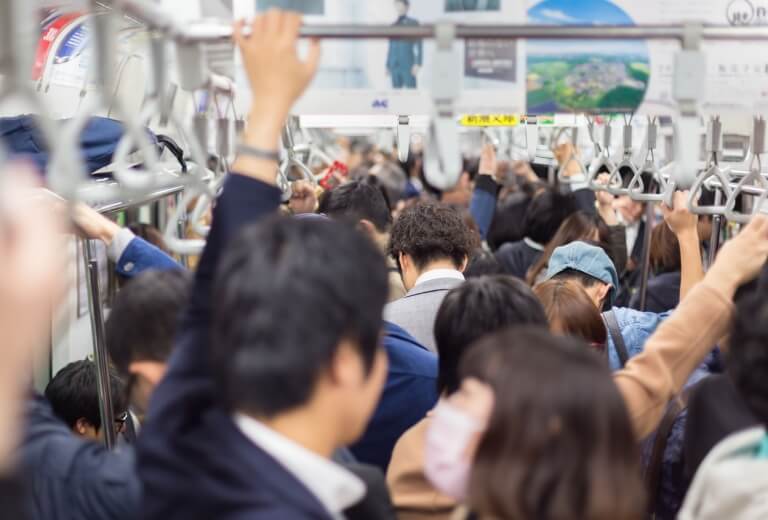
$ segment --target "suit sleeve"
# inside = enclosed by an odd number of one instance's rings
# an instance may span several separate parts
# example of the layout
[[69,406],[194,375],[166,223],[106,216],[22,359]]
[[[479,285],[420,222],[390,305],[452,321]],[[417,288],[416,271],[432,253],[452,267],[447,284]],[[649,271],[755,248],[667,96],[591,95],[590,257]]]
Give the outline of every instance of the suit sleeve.
[[497,202],[498,185],[490,175],[484,175],[480,174],[477,179],[470,203],[470,213],[474,219],[478,226],[482,240],[486,240],[494,215]]
[[116,261],[116,272],[128,278],[132,278],[137,276],[143,272],[149,270],[161,270],[165,271],[170,270],[182,269],[184,268],[169,255],[160,249],[139,237],[133,237],[119,256]]
[[280,202],[280,193],[277,188],[244,176],[233,174],[226,179],[223,191],[214,208],[212,226],[196,273],[190,302],[183,315],[179,334],[166,377],[153,396],[156,413],[162,414],[180,406],[183,400],[186,407],[198,404],[201,409],[213,399],[213,385],[208,363],[208,343],[210,332],[212,307],[211,296],[214,277],[221,256],[227,244],[241,229],[275,212]]
[[416,43],[415,48],[415,64],[421,67],[423,63],[423,42],[420,38]]

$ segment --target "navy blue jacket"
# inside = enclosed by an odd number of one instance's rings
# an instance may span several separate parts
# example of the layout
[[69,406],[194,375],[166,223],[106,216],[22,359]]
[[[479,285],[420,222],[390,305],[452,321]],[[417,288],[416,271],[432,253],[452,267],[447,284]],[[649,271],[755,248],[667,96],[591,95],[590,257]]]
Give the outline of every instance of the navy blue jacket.
[[271,457],[247,439],[238,429],[227,412],[217,404],[214,386],[208,363],[208,341],[211,324],[211,294],[214,274],[224,247],[240,229],[276,211],[280,201],[279,189],[240,175],[230,175],[214,210],[213,224],[197,272],[190,303],[183,317],[176,347],[171,357],[167,374],[154,393],[145,425],[138,441],[139,474],[144,487],[144,501],[141,517],[145,519],[268,519],[272,520],[312,518],[328,519],[329,515],[315,497],[297,480]]
[[130,447],[121,447],[115,451],[108,451],[103,444],[86,440],[74,434],[61,419],[57,417],[44,397],[36,395],[29,402],[27,408],[27,430],[20,450],[22,474],[27,493],[28,518],[46,520],[112,520],[137,518],[142,489],[136,474],[134,453]]
[[386,473],[393,449],[400,436],[419,421],[433,408],[437,401],[437,356],[418,343],[408,332],[393,323],[385,322],[385,334],[383,342],[387,352],[389,365],[387,380],[379,403],[364,435],[350,450],[360,462],[378,466]]

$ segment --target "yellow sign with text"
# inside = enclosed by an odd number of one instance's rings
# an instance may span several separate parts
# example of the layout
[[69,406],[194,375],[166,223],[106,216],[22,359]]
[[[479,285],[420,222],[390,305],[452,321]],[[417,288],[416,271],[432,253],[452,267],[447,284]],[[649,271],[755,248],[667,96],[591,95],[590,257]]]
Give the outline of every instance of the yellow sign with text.
[[508,114],[484,114],[482,115],[465,115],[461,117],[460,122],[461,126],[470,127],[510,127],[520,125],[520,118],[518,115]]

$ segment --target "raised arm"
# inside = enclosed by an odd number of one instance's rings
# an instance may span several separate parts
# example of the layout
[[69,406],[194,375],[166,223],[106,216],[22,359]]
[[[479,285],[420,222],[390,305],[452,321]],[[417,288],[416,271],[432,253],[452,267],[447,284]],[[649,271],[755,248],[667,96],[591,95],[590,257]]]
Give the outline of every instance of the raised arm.
[[697,228],[698,216],[690,212],[687,207],[688,191],[675,192],[673,204],[674,208],[670,208],[663,203],[661,207],[666,223],[675,234],[678,240],[680,253],[681,266],[680,301],[683,301],[692,288],[704,278],[704,273],[699,236]]
[[165,270],[184,269],[181,265],[165,252],[141,238],[136,236],[130,229],[122,228],[117,224],[84,204],[77,204],[72,214],[75,223],[82,235],[88,238],[100,240],[107,246],[107,252],[109,259],[114,261],[117,273],[129,278],[137,276],[147,270]]
[[211,399],[211,377],[207,361],[212,306],[211,297],[213,281],[220,258],[227,244],[241,229],[275,212],[280,204],[280,193],[276,186],[278,145],[282,127],[292,105],[310,82],[319,61],[319,44],[313,41],[306,61],[299,60],[296,47],[301,20],[299,15],[272,10],[255,18],[250,36],[243,36],[243,23],[235,26],[235,36],[251,86],[253,100],[247,126],[239,153],[214,209],[211,229],[197,270],[190,303],[183,317],[176,349],[165,379],[157,389],[150,412],[168,418],[169,411],[180,405],[179,401],[190,407],[196,403],[205,406]]
[[666,320],[649,340],[643,352],[629,361],[624,369],[615,373],[614,378],[625,399],[637,436],[642,439],[657,427],[668,401],[680,390],[695,368],[700,364],[716,343],[727,331],[731,320],[733,295],[738,287],[756,276],[768,258],[768,216],[756,216],[738,236],[725,244],[713,265],[700,284],[693,288],[671,317]]
[[496,152],[492,144],[485,144],[482,151],[478,174],[470,203],[470,213],[477,224],[480,231],[481,238],[485,240],[487,236],[496,208],[499,187],[496,178],[498,172]]

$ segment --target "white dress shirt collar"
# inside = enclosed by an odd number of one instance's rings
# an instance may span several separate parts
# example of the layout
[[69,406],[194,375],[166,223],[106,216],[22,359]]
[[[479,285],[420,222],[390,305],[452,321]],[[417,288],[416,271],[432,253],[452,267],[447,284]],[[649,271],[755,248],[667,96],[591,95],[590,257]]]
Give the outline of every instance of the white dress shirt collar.
[[448,269],[443,268],[439,269],[434,269],[421,274],[417,279],[414,285],[415,286],[434,280],[448,278],[464,281],[465,279],[464,275],[459,271],[455,269]]
[[234,419],[237,426],[246,437],[272,457],[306,487],[328,511],[334,519],[343,519],[343,511],[358,502],[364,497],[366,490],[364,482],[356,476],[337,464],[318,455],[278,433],[256,420],[243,414],[235,414]]
[[545,248],[545,245],[539,243],[527,237],[524,237],[523,242],[531,248],[535,250],[543,252]]

